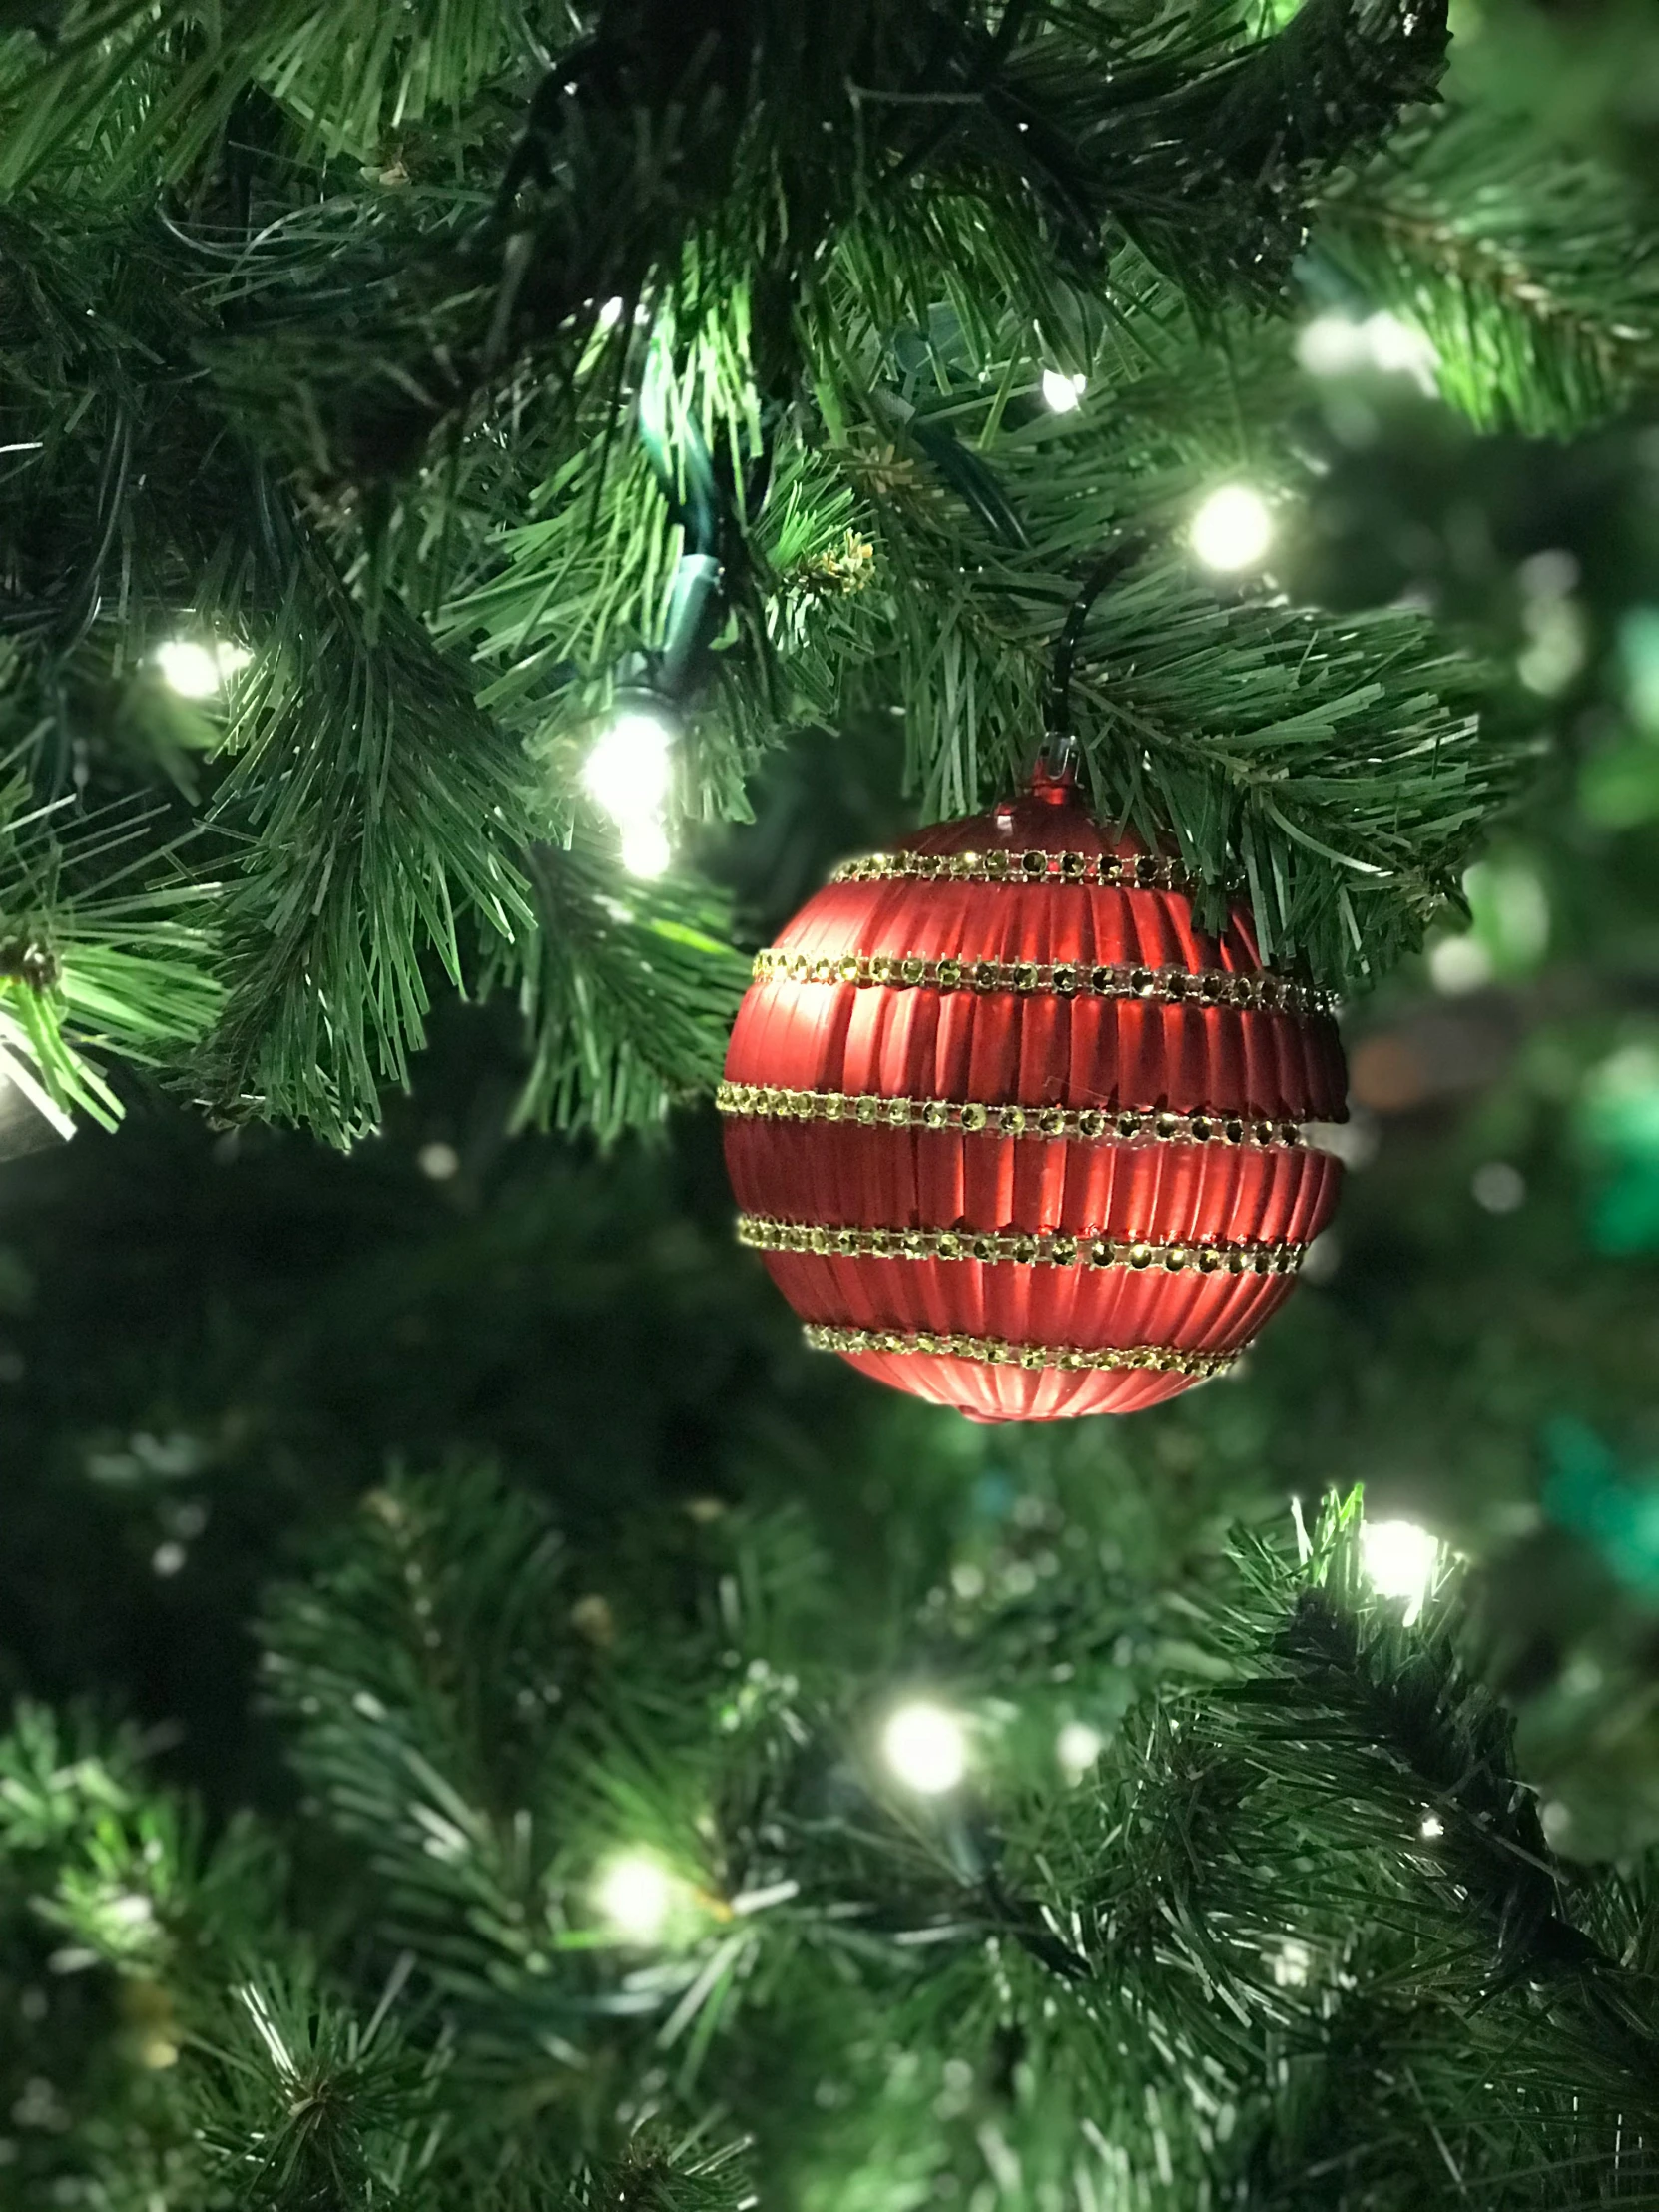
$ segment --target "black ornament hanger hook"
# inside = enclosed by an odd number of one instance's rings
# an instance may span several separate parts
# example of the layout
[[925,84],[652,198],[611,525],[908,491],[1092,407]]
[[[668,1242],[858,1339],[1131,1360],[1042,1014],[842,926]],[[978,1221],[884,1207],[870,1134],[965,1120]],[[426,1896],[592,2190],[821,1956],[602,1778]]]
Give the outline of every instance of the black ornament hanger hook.
[[1088,618],[1099,596],[1136,561],[1145,542],[1137,536],[1125,537],[1098,558],[1086,573],[1054,645],[1045,700],[1045,734],[1034,761],[1032,774],[1054,780],[1069,780],[1075,773],[1079,747],[1072,717],[1071,691],[1075,663]]

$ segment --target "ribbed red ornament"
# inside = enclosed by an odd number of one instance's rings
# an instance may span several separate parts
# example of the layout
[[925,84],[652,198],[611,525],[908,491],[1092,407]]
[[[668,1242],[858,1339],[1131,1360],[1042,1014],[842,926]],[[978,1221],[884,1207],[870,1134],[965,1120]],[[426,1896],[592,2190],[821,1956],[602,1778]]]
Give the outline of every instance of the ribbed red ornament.
[[1237,909],[1220,939],[1199,932],[1174,864],[1100,829],[1066,782],[1039,780],[1032,792],[981,818],[933,828],[891,853],[845,864],[756,962],[756,979],[738,1014],[719,1097],[741,1228],[816,1342],[878,1380],[986,1421],[1136,1411],[1224,1369],[1288,1295],[1305,1249],[1335,1211],[1341,1165],[1305,1140],[1302,1125],[1345,1115],[1345,1070],[1335,1024],[1323,994],[1263,970],[1246,913]]

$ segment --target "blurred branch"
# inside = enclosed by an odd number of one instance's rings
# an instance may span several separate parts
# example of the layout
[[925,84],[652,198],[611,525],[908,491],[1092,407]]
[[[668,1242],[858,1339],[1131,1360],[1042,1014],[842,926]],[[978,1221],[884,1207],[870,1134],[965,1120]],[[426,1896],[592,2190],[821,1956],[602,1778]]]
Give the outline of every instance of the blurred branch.
[[1315,233],[1315,258],[1354,284],[1361,296],[1418,327],[1434,346],[1440,390],[1479,428],[1568,436],[1616,415],[1659,370],[1659,283],[1650,257],[1631,247],[1645,227],[1634,190],[1616,172],[1552,146],[1516,118],[1454,110],[1402,133],[1369,168],[1334,185]]

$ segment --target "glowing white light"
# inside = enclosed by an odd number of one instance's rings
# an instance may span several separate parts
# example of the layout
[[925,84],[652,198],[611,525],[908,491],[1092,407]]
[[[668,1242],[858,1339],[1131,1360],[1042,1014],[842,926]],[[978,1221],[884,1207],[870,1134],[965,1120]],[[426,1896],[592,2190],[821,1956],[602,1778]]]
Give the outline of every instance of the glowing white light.
[[672,849],[666,830],[660,820],[649,818],[639,821],[624,822],[621,833],[621,857],[624,868],[637,878],[653,878],[664,873],[672,860]]
[[222,642],[211,644],[197,639],[181,638],[167,641],[157,648],[155,659],[164,680],[175,691],[185,698],[204,699],[216,694],[249,663],[253,655],[243,646]]
[[898,1780],[921,1795],[936,1795],[950,1791],[962,1780],[967,1764],[967,1734],[960,1718],[943,1708],[922,1700],[901,1706],[889,1716],[881,1735],[881,1752],[888,1767]]
[[420,1148],[416,1156],[416,1164],[422,1174],[433,1181],[446,1181],[458,1174],[461,1165],[460,1156],[453,1146],[441,1141],[434,1141]]
[[1041,378],[1042,396],[1051,410],[1062,413],[1077,410],[1088,379],[1082,374],[1070,374],[1051,368],[1043,371]]
[[[625,302],[618,294],[600,302],[596,314],[596,325],[600,331],[607,332],[616,327],[622,318]],[[635,327],[646,327],[651,319],[651,306],[647,298],[636,299],[632,315],[632,322]]]
[[1476,1203],[1485,1211],[1501,1215],[1513,1212],[1524,1204],[1526,1196],[1525,1178],[1511,1164],[1503,1161],[1491,1161],[1477,1168],[1471,1180],[1471,1193]]
[[1430,1813],[1424,1817],[1420,1824],[1419,1833],[1424,1840],[1434,1841],[1443,1836],[1444,1831],[1443,1824],[1437,1815]]
[[1380,1124],[1376,1114],[1357,1106],[1348,1122],[1342,1124],[1311,1122],[1303,1124],[1305,1141],[1312,1147],[1334,1153],[1348,1168],[1357,1172],[1369,1167],[1378,1155],[1382,1141]]
[[659,1939],[682,1894],[681,1887],[660,1860],[645,1852],[628,1852],[610,1861],[596,1881],[593,1898],[602,1916],[620,1936],[632,1942],[649,1943]]
[[1310,1978],[1313,1964],[1313,1955],[1308,1943],[1292,1936],[1282,1943],[1272,1960],[1273,1979],[1277,1987],[1285,1988],[1305,1986]]
[[1403,1520],[1366,1522],[1361,1533],[1361,1556],[1367,1576],[1380,1596],[1406,1601],[1405,1622],[1416,1620],[1435,1576],[1441,1550],[1435,1538],[1419,1525]]
[[659,814],[668,797],[671,783],[673,734],[664,719],[639,709],[623,711],[598,739],[587,758],[582,777],[589,795],[620,824]]
[[663,817],[672,786],[674,730],[662,717],[637,708],[622,711],[591,749],[582,774],[588,794],[615,820],[621,832],[623,866],[641,878],[662,874],[670,863],[672,853]]
[[1435,989],[1444,995],[1460,995],[1479,989],[1491,980],[1493,973],[1492,960],[1484,945],[1471,933],[1443,938],[1430,946],[1427,957],[1430,979]]
[[1096,1763],[1104,1747],[1104,1740],[1097,1730],[1082,1721],[1070,1721],[1061,1728],[1056,1745],[1056,1754],[1060,1765],[1071,1780],[1076,1781]]
[[1437,354],[1431,341],[1423,332],[1385,310],[1369,316],[1363,327],[1372,361],[1381,371],[1410,375],[1424,390],[1433,391]]
[[1535,591],[1523,607],[1522,620],[1530,641],[1516,657],[1517,676],[1528,689],[1552,697],[1567,689],[1584,667],[1591,645],[1588,621],[1580,602],[1572,597]]
[[175,691],[188,698],[207,698],[220,689],[220,675],[216,658],[206,646],[192,640],[173,640],[162,645],[155,656],[164,679]]
[[1316,1288],[1332,1281],[1340,1270],[1342,1258],[1342,1243],[1335,1231],[1329,1229],[1318,1234],[1307,1249],[1299,1274],[1302,1281]]
[[1369,350],[1365,341],[1363,323],[1337,311],[1314,316],[1299,332],[1295,346],[1299,363],[1312,374],[1323,376],[1347,373],[1367,364]]
[[1409,375],[1423,390],[1433,391],[1437,354],[1427,335],[1387,311],[1380,311],[1360,321],[1337,311],[1317,316],[1300,331],[1296,346],[1299,363],[1314,376],[1334,376],[1370,369],[1384,373]]
[[1248,485],[1236,484],[1219,487],[1200,505],[1190,525],[1190,542],[1198,558],[1208,566],[1223,571],[1240,570],[1258,565],[1267,552],[1274,536],[1273,515],[1262,495]]

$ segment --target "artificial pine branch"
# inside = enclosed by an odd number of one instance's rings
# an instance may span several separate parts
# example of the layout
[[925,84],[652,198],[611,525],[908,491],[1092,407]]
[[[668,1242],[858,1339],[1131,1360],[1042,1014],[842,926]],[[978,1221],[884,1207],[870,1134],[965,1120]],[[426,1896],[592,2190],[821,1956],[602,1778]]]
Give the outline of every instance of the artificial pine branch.
[[[214,888],[185,876],[179,847],[155,851],[143,811],[127,808],[80,818],[68,807],[32,809],[27,778],[19,767],[0,781],[0,1067],[50,1119],[75,1109],[110,1127],[119,1117],[120,1105],[104,1071],[111,1058],[153,1067],[200,1040],[212,1026],[223,1001],[213,938]],[[0,712],[15,725],[18,701],[14,695],[0,700]],[[27,747],[18,737],[10,758],[19,762]],[[0,674],[15,690],[16,665]]]
[[1313,268],[1352,287],[1354,296],[1389,307],[1431,340],[1439,389],[1478,427],[1561,437],[1590,428],[1626,407],[1659,371],[1659,287],[1650,257],[1629,250],[1641,211],[1631,185],[1592,159],[1551,145],[1523,121],[1455,106],[1407,128],[1373,163],[1334,182],[1314,235]]
[[570,1660],[563,1548],[535,1505],[477,1469],[454,1469],[443,1494],[406,1483],[389,1484],[366,1499],[354,1539],[311,1588],[278,1592],[268,1623],[264,1682],[275,1707],[302,1729],[295,1764],[341,1836],[366,1849],[391,1906],[381,1941],[387,1962],[409,1943],[452,1985],[488,1987],[496,1972],[534,1960],[552,1934],[539,1926],[547,1804],[554,1778],[527,1756],[550,1707],[563,1699]]
[[[329,290],[311,308],[317,375],[330,340],[340,361],[331,392],[359,426],[325,437],[330,461],[360,468],[416,457],[422,436],[484,394],[525,347],[586,338],[601,301],[667,291],[693,307],[714,270],[749,285],[771,258],[789,293],[854,217],[892,234],[909,227],[910,184],[934,183],[944,205],[976,206],[1031,265],[1058,247],[1074,273],[1104,279],[1115,233],[1137,238],[1174,276],[1216,292],[1280,283],[1305,231],[1308,197],[1335,162],[1372,144],[1402,107],[1430,92],[1444,49],[1443,9],[1382,0],[1316,0],[1283,33],[1251,41],[1231,11],[1201,8],[1138,28],[1094,0],[1010,9],[994,35],[961,0],[933,0],[919,18],[863,0],[829,39],[797,40],[793,0],[752,0],[736,19],[611,0],[584,41],[542,79],[492,216],[435,255],[383,264],[389,311],[368,326],[403,356],[378,385],[389,422],[370,434],[340,346],[360,303]],[[158,77],[154,101],[122,150],[115,181],[130,188],[157,157],[173,175],[204,158],[242,93],[253,86],[293,116],[301,151],[314,133],[349,143],[386,104],[398,69],[402,108],[453,98],[490,68],[527,60],[451,7],[431,20],[321,41],[315,0],[244,9],[194,55],[174,18],[118,6],[96,25],[115,53],[90,60],[99,42],[88,25],[35,74],[14,62],[14,98],[30,112],[0,179],[15,188],[70,155],[99,101],[140,55]],[[772,384],[796,352],[783,324],[765,315],[761,383]],[[1104,43],[1120,60],[1110,75],[1093,66]],[[274,332],[254,323],[242,338],[270,345]]]
[[[23,1891],[122,1974],[162,1985],[183,2039],[169,2089],[191,2116],[202,2178],[244,2172],[284,2209],[321,2187],[399,2187],[420,2210],[511,2141],[507,2165],[539,2170],[551,2111],[579,2202],[595,2156],[655,2189],[658,2152],[614,2143],[611,2089],[666,2061],[661,2110],[687,2119],[716,2100],[821,2179],[852,2156],[864,2172],[1043,2176],[1156,2212],[1203,2203],[1396,2212],[1444,2186],[1544,2209],[1652,2187],[1646,2084],[1659,2016],[1652,1977],[1625,1958],[1640,1901],[1621,1879],[1565,1874],[1510,1770],[1505,1725],[1456,1666],[1446,1592],[1407,1627],[1357,1576],[1353,1503],[1334,1512],[1308,1556],[1252,1540],[1203,1598],[1171,1609],[1196,1657],[1121,1728],[1082,1782],[1040,1781],[1007,1724],[983,1739],[973,1795],[935,1812],[904,1795],[861,1746],[891,1687],[889,1652],[915,1648],[900,1619],[826,1614],[823,1573],[788,1527],[719,1531],[691,1585],[684,1537],[662,1540],[637,1590],[650,1618],[602,1614],[537,1507],[487,1476],[459,1469],[380,1492],[314,1584],[289,1588],[272,1612],[273,1687],[291,1731],[333,1900],[350,1899],[319,1958],[310,1923],[275,1918],[164,1842],[178,1817],[87,1751],[68,1761],[27,1714],[0,1758],[0,1815]],[[590,1884],[620,1843],[680,1871],[680,1920],[647,1955],[593,1929]],[[1073,1695],[1113,1662],[1039,1637],[996,1687],[1010,1713],[1035,1698],[1069,1649]],[[264,1947],[225,1984],[223,1935],[242,1913]],[[815,2104],[828,2065],[848,2090],[850,2113]],[[894,2076],[893,2042],[931,2057]]]
[[522,1124],[592,1127],[603,1139],[659,1119],[675,1099],[711,1089],[719,1075],[725,1036],[749,978],[748,965],[726,942],[727,918],[714,898],[700,887],[667,881],[629,885],[621,896],[607,890],[603,857],[585,842],[567,849],[540,842],[525,858],[538,922],[532,947],[500,956],[502,966],[517,966],[531,1062],[516,1112]]
[[1515,1777],[1510,1717],[1463,1674],[1447,1635],[1423,1635],[1404,1666],[1382,1636],[1367,1637],[1354,1613],[1335,1607],[1324,1589],[1304,1591],[1276,1649],[1285,1671],[1274,1684],[1273,1729],[1304,1727],[1321,1734],[1335,1723],[1382,1761],[1392,1761],[1424,1790],[1425,1817],[1438,1824],[1447,1876],[1457,1884],[1460,1901],[1487,1924],[1492,1991],[1527,1990],[1535,2004],[1559,2017],[1567,2038],[1582,2045],[1580,2087],[1597,2082],[1645,2136],[1659,2124],[1649,2085],[1658,1985],[1629,1975],[1573,1918],[1577,1883],[1548,1846],[1534,1797]]
[[[1103,0],[900,9],[866,0],[803,41],[797,0],[750,0],[732,12],[610,0],[559,57],[560,24],[434,0],[401,11],[249,0],[200,29],[191,8],[108,4],[0,42],[6,223],[20,311],[5,337],[19,452],[3,515],[15,629],[41,682],[130,688],[143,653],[181,621],[245,639],[257,657],[193,760],[91,741],[110,788],[169,773],[232,834],[214,932],[231,999],[193,1083],[224,1109],[306,1120],[340,1143],[373,1125],[380,1086],[405,1081],[435,975],[518,987],[533,1029],[525,1118],[621,1128],[710,1077],[731,979],[707,945],[621,925],[593,866],[536,847],[573,831],[578,755],[625,659],[656,650],[684,534],[687,453],[705,453],[729,615],[689,709],[682,792],[689,813],[743,818],[749,774],[791,727],[901,709],[911,780],[929,813],[980,805],[1031,757],[1053,636],[1103,547],[1131,534],[1148,556],[1090,618],[1073,695],[1099,805],[1175,842],[1202,880],[1250,895],[1266,948],[1342,985],[1368,982],[1421,935],[1516,781],[1519,749],[1469,716],[1476,677],[1404,616],[1331,621],[1202,589],[1166,554],[1202,486],[1232,468],[1292,493],[1297,391],[1283,332],[1235,307],[1280,303],[1312,224],[1327,266],[1402,298],[1442,335],[1442,374],[1477,413],[1577,420],[1632,388],[1640,305],[1614,259],[1623,213],[1581,164],[1544,211],[1463,124],[1407,126],[1405,162],[1376,151],[1404,110],[1432,96],[1446,39],[1442,11],[1389,0],[1315,0],[1277,29],[1232,6],[1126,11]],[[154,971],[168,1051],[201,1023],[185,968]],[[1049,418],[1033,386],[1051,360],[1089,373],[1087,406]],[[1451,207],[1460,177],[1487,177],[1472,213]],[[668,918],[709,935],[688,892]],[[105,1004],[139,987],[108,968]]]
[[[987,1741],[984,1802],[933,1818],[893,1786],[862,1750],[884,1648],[913,1648],[913,1637],[849,1623],[843,1658],[826,1635],[821,1576],[786,1530],[741,1530],[705,1564],[720,1592],[712,1619],[660,1568],[650,1628],[566,1609],[530,1574],[504,1620],[483,1608],[503,1587],[495,1550],[523,1551],[527,1525],[492,1482],[451,1478],[392,1491],[444,1586],[367,1567],[361,1538],[342,1551],[323,1600],[295,1591],[273,1619],[283,1695],[327,1821],[375,1863],[374,1919],[459,2000],[460,2066],[506,2072],[516,2006],[548,2033],[584,2036],[583,2018],[637,2019],[676,2060],[684,2095],[711,2093],[758,2036],[810,2047],[858,2016],[852,1995],[895,2014],[905,2041],[949,2052],[971,2070],[1015,2157],[1091,2121],[1158,2208],[1258,2186],[1273,2205],[1308,2202],[1332,2143],[1345,2143],[1341,2207],[1406,2205],[1450,2165],[1471,2189],[1540,2176],[1515,2202],[1543,2206],[1563,2159],[1634,2182],[1648,2168],[1640,2067],[1659,2020],[1650,1979],[1620,1962],[1634,1905],[1618,1881],[1565,1876],[1512,1777],[1503,1723],[1455,1665],[1444,1596],[1421,1627],[1403,1627],[1358,1578],[1353,1505],[1334,1516],[1307,1561],[1257,1541],[1203,1601],[1172,1612],[1211,1679],[1169,1682],[1070,1791],[1024,1779],[1013,1738]],[[510,1801],[525,1809],[521,1865],[556,1936],[538,1961],[492,1927],[457,1806],[484,1806],[500,1785],[468,1774],[502,1740],[479,1709],[451,1749],[429,1734],[414,1678],[384,1664],[386,1652],[418,1652],[453,1685],[558,1680],[558,1697],[513,1701]],[[581,1885],[619,1840],[684,1871],[686,1924],[661,1956],[636,1970],[581,1947]],[[1032,1640],[1020,1674],[997,1673],[1002,1701],[1029,1699],[1076,1643]],[[871,2125],[914,2125],[901,2100],[882,2119],[879,2058],[861,2087]],[[440,1823],[404,1818],[411,1780]],[[769,2083],[780,2123],[801,2085]],[[932,2139],[945,2166],[958,2154],[949,2126]],[[441,1918],[447,1891],[467,1924]]]
[[381,1083],[407,1081],[408,1055],[421,1041],[429,993],[420,958],[428,948],[454,985],[462,982],[462,918],[504,939],[532,924],[517,854],[528,837],[521,769],[509,739],[474,707],[463,677],[394,601],[382,600],[370,619],[340,584],[327,557],[300,538],[284,599],[239,692],[228,744],[239,757],[217,800],[219,822],[255,840],[228,907],[232,970],[231,999],[213,1044],[212,1088],[228,1105],[308,1123],[339,1143],[373,1125]]
[[[1455,885],[1482,823],[1513,788],[1522,756],[1513,741],[1478,728],[1471,713],[1479,672],[1437,647],[1430,626],[1403,613],[1335,619],[1246,599],[1229,602],[1169,557],[1144,560],[1099,596],[1083,637],[1076,728],[1101,812],[1156,836],[1172,833],[1199,878],[1248,890],[1264,943],[1336,983],[1369,980],[1410,947]],[[886,564],[913,768],[930,814],[964,810],[1017,778],[1035,748],[1050,660],[1085,563],[1103,546],[1162,535],[1187,474],[1126,467],[1109,397],[1092,435],[1092,404],[1069,430],[1032,416],[974,444],[1022,518],[1029,553],[929,483],[895,475],[878,460],[860,471],[872,502],[871,534]]]

